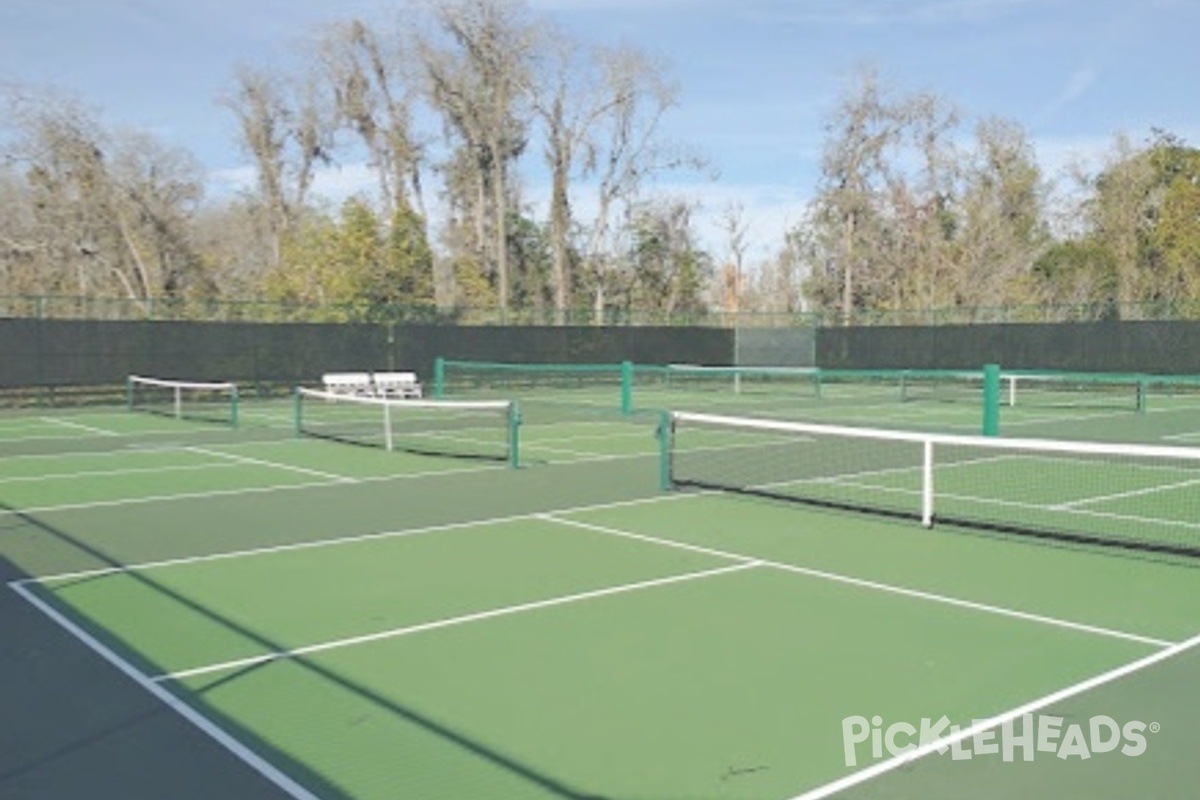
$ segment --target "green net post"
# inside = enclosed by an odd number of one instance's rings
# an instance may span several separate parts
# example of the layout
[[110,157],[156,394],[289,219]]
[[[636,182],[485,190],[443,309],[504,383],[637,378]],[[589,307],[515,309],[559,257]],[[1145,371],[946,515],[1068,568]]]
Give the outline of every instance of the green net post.
[[126,406],[128,411],[132,412],[134,408],[134,384],[132,376],[127,376],[126,383]]
[[622,415],[629,416],[633,413],[633,381],[634,371],[632,361],[623,361],[621,364],[621,395],[620,406]]
[[1136,408],[1139,413],[1145,413],[1147,406],[1147,399],[1149,391],[1149,381],[1144,377],[1138,379],[1136,391]]
[[987,364],[983,370],[983,416],[982,435],[987,436],[998,436],[1000,424],[1001,374],[1000,366],[996,364]]
[[444,399],[445,359],[439,356],[435,360],[434,364],[433,387],[434,399]]
[[672,419],[671,412],[663,410],[660,414],[659,422],[656,430],[659,446],[659,473],[660,489],[665,492],[670,491],[672,483],[671,474],[671,453]]
[[238,386],[235,384],[231,386],[230,406],[230,413],[231,427],[235,429],[239,426],[239,399]]
[[509,407],[508,426],[509,464],[511,468],[516,469],[520,467],[519,444],[519,433],[521,422],[521,417],[519,405],[518,401],[512,401]]
[[293,434],[296,439],[302,438],[302,398],[298,386],[293,388]]

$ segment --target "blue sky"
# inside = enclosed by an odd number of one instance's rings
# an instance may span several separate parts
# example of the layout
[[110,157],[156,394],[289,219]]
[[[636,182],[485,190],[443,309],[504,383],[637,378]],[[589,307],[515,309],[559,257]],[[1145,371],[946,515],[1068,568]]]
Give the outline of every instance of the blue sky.
[[[666,134],[704,153],[719,171],[718,181],[685,187],[703,201],[710,217],[739,202],[760,248],[769,250],[815,188],[824,123],[856,67],[874,64],[886,84],[902,92],[931,91],[956,104],[968,120],[1000,115],[1020,123],[1036,144],[1041,164],[1052,174],[1074,158],[1096,159],[1120,132],[1143,142],[1152,128],[1162,128],[1200,146],[1200,93],[1192,86],[1200,70],[1200,0],[531,0],[531,5],[581,36],[608,43],[630,42],[664,58],[682,87],[682,104],[669,118]],[[374,0],[5,0],[0,7],[0,82],[55,86],[73,92],[101,110],[105,123],[142,128],[197,155],[212,173],[214,190],[245,174],[227,113],[214,102],[239,62],[266,65],[286,61],[318,23],[357,14],[389,22],[396,5]],[[346,167],[340,183],[352,179],[353,169]]]

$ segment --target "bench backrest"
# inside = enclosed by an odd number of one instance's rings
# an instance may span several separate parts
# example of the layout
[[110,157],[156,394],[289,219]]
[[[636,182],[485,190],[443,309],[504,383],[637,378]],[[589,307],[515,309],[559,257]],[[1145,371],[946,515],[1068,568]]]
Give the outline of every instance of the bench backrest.
[[372,381],[369,373],[328,373],[322,376],[322,381],[327,390],[332,391],[369,392],[372,387]]

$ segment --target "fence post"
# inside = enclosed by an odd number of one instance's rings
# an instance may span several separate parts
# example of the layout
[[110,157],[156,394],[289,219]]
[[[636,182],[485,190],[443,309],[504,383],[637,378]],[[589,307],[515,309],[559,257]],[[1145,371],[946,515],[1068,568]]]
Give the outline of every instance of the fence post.
[[984,366],[983,399],[983,418],[982,435],[993,437],[999,435],[999,431],[1001,372],[1000,366],[996,364],[989,364]]
[[672,487],[671,452],[672,448],[672,419],[671,412],[665,410],[660,413],[660,417],[656,432],[659,442],[659,475],[660,489],[665,492],[670,491]]
[[633,412],[633,390],[634,372],[633,365],[631,361],[626,360],[621,363],[621,413],[625,416],[630,416]]
[[433,387],[434,399],[443,399],[444,395],[444,383],[445,361],[443,357],[437,356],[434,363]]

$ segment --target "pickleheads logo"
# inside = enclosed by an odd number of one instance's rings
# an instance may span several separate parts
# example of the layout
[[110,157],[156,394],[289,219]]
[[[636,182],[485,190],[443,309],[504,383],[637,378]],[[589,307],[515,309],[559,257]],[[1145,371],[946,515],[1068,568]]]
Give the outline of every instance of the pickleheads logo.
[[1063,717],[1027,714],[999,724],[989,725],[987,720],[979,720],[966,727],[953,724],[945,715],[936,720],[925,718],[917,725],[906,722],[895,722],[885,725],[882,717],[851,716],[842,720],[842,735],[846,766],[858,766],[861,749],[877,760],[890,756],[898,756],[926,747],[943,755],[949,753],[954,760],[969,760],[975,757],[1000,757],[1006,762],[1020,761],[1033,762],[1039,753],[1063,759],[1088,760],[1094,755],[1116,753],[1135,758],[1146,752],[1148,745],[1147,734],[1159,733],[1159,724],[1129,721],[1122,724],[1108,716],[1094,716],[1082,722],[1069,722]]

